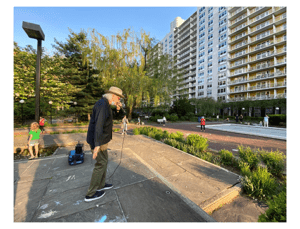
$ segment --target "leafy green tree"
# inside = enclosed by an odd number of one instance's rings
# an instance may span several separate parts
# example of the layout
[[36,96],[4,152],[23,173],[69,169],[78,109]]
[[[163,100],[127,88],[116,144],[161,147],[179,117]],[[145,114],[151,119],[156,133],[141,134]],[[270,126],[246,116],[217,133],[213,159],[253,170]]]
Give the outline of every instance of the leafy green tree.
[[197,110],[197,113],[201,115],[211,116],[217,114],[222,106],[222,101],[220,100],[215,100],[211,97],[204,97],[206,98],[196,99],[191,99],[192,104],[194,104]]
[[107,89],[112,86],[116,86],[121,88],[125,97],[124,102],[125,102],[128,115],[128,118],[131,119],[133,107],[140,106],[143,94],[147,89],[149,84],[149,80],[144,71],[144,62],[143,55],[140,48],[140,44],[138,41],[142,42],[149,37],[145,35],[138,39],[134,31],[130,29],[125,29],[123,33],[119,33],[110,37],[106,37],[94,30],[91,33],[91,39],[88,47],[86,47],[84,51],[85,57],[85,63],[91,63],[93,67],[99,70],[98,76],[102,78],[103,86]]
[[[36,51],[32,47],[28,46],[25,48],[18,47],[17,43],[14,43],[14,95],[15,107],[20,111],[18,102],[22,99],[25,100],[24,107],[24,113],[26,118],[33,118],[35,106],[33,106],[35,99],[35,94],[36,60]],[[43,114],[49,105],[48,103],[51,99],[53,102],[53,107],[68,107],[65,103],[66,100],[70,99],[70,93],[74,90],[74,86],[71,84],[65,84],[61,82],[60,73],[61,59],[56,56],[50,58],[48,55],[42,54],[41,63],[41,71],[40,94],[40,106],[41,116]],[[21,115],[16,112],[15,115]]]
[[[69,29],[70,33],[68,36],[66,43],[59,42],[55,39],[56,45],[52,45],[57,50],[56,55],[61,57],[62,63],[60,66],[61,74],[62,78],[61,79],[62,83],[74,85],[76,88],[71,92],[72,98],[72,102],[76,102],[78,104],[71,107],[74,108],[70,110],[66,113],[74,113],[79,116],[81,120],[89,120],[92,109],[97,100],[101,98],[104,93],[104,89],[103,84],[101,79],[98,75],[99,71],[96,69],[91,67],[91,64],[86,62],[84,64],[83,55],[83,51],[90,51],[88,46],[89,42],[87,38],[87,33],[83,31],[76,33]],[[70,102],[71,100],[67,101]]]
[[190,100],[186,98],[180,98],[182,99],[175,100],[172,107],[170,111],[170,113],[175,113],[179,115],[177,116],[184,116],[189,113],[194,113],[195,111],[195,106],[192,105]]

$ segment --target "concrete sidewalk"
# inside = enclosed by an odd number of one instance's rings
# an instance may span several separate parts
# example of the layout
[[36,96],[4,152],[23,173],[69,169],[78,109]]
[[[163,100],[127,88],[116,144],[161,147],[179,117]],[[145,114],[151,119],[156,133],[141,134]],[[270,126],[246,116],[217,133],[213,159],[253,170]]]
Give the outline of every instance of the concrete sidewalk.
[[[21,222],[101,222],[215,222],[213,218],[207,214],[238,195],[241,191],[238,175],[150,138],[140,135],[125,135],[123,150],[121,154],[123,136],[118,133],[113,133],[113,139],[109,144],[108,179],[115,170],[115,174],[107,181],[113,183],[114,188],[107,191],[103,198],[89,203],[83,201],[88,188],[94,164],[89,146],[85,141],[86,134],[72,134],[42,135],[40,144],[45,146],[56,145],[60,146],[53,156],[32,160],[15,161],[14,166],[14,222]],[[85,161],[82,165],[69,166],[67,162],[67,154],[79,140],[85,144]],[[15,146],[21,145],[23,140],[21,136],[15,138]],[[121,160],[121,166],[117,167]]]

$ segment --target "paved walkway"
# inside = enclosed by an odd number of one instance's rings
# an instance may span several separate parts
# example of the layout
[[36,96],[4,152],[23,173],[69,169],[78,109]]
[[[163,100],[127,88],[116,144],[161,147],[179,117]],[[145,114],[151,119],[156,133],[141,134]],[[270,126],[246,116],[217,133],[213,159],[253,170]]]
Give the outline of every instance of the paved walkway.
[[[112,174],[121,160],[121,164],[110,181],[114,184],[114,188],[108,191],[104,197],[91,203],[85,203],[83,200],[88,188],[94,162],[89,147],[85,144],[86,159],[82,165],[69,166],[67,162],[67,154],[74,146],[59,147],[55,155],[45,158],[41,158],[31,161],[15,161],[14,166],[14,221],[39,222],[58,222],[67,221],[74,222],[81,221],[98,222],[102,221],[121,222],[209,222],[215,220],[206,213],[212,210],[216,205],[221,204],[216,200],[224,200],[233,193],[237,195],[240,191],[239,182],[239,176],[235,174],[164,144],[144,136],[129,135],[125,137],[122,155],[121,151],[123,138],[119,133],[113,133],[113,139],[109,145],[109,155],[108,178]],[[74,134],[63,134],[66,142],[69,136],[72,142],[75,138]],[[76,140],[84,141],[86,134],[77,134]],[[62,140],[61,135],[56,135],[56,139]]]

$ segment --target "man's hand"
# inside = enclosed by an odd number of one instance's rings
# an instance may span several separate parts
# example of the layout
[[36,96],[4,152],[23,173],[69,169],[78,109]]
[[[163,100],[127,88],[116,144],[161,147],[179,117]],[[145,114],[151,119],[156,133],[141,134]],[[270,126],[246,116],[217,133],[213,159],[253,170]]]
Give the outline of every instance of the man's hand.
[[98,152],[100,147],[98,146],[94,148],[93,157],[94,161],[95,159],[96,161],[97,155]]
[[116,109],[119,111],[122,106],[122,103],[118,101],[116,104]]

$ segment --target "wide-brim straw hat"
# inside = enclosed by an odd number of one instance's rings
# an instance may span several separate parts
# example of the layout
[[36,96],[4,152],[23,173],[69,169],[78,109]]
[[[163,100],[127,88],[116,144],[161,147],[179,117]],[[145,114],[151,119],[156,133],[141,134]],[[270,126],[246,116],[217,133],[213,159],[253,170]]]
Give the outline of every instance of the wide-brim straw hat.
[[122,95],[122,90],[120,88],[116,87],[112,86],[114,87],[110,87],[110,89],[104,93],[111,93],[121,97],[124,98],[123,93]]

